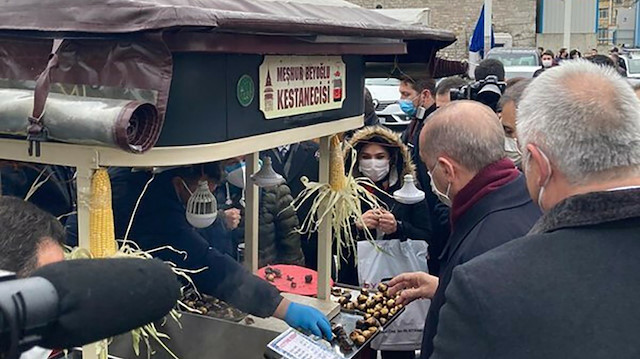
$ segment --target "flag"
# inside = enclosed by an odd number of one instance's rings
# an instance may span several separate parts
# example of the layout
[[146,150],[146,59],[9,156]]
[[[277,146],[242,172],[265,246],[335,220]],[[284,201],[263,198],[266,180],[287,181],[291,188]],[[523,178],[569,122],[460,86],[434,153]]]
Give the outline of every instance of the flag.
[[[470,44],[469,49],[470,52],[479,52],[481,57],[484,58],[484,5],[483,7],[475,27]],[[495,42],[493,30],[492,28],[491,33],[491,48],[495,47]]]

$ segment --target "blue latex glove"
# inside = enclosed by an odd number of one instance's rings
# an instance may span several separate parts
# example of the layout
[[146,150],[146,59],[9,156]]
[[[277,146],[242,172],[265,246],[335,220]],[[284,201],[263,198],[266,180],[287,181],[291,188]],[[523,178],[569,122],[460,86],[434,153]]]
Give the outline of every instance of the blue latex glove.
[[331,329],[331,326],[328,320],[321,312],[314,308],[304,305],[292,302],[288,308],[284,319],[287,324],[294,328],[309,331],[319,337],[324,337],[329,340],[331,340],[333,336]]

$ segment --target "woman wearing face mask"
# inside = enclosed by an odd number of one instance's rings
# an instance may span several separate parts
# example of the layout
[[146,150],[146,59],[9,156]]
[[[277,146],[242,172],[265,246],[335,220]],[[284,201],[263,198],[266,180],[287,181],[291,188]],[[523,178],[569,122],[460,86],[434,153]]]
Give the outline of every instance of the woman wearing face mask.
[[[295,210],[289,206],[293,200],[289,187],[285,183],[277,186],[261,188],[259,198],[259,267],[274,264],[287,264],[304,265],[305,261],[301,246],[300,234],[295,231],[299,223]],[[244,242],[244,228],[245,188],[246,168],[243,156],[222,162],[225,178],[215,191],[216,198],[221,211],[223,220],[228,231],[229,241],[236,244]]]
[[[357,161],[353,166],[353,176],[358,177],[368,177],[378,188],[369,188],[383,203],[383,208],[375,210],[369,208],[363,203],[363,219],[364,223],[376,239],[398,239],[429,240],[431,236],[430,224],[425,200],[413,205],[406,205],[396,202],[393,198],[393,193],[402,187],[404,174],[415,174],[415,167],[411,159],[411,155],[408,149],[402,142],[399,135],[384,127],[367,127],[356,132],[346,147],[345,157],[346,161],[345,167],[348,171],[351,167],[351,147],[357,152]],[[358,277],[354,256],[348,256],[341,263],[338,278],[339,283],[359,285]],[[365,239],[362,223],[354,223],[354,227],[358,229],[360,239]]]

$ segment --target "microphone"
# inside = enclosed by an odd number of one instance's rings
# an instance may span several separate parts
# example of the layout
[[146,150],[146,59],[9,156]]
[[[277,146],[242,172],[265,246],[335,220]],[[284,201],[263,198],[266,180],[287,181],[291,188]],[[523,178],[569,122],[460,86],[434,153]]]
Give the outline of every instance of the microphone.
[[11,343],[18,337],[22,351],[36,344],[46,348],[68,348],[85,345],[106,338],[121,334],[162,318],[174,307],[180,295],[180,285],[176,276],[167,265],[157,260],[120,258],[116,259],[83,259],[66,261],[52,264],[37,269],[30,278],[0,282],[0,344],[9,342],[6,336],[11,335]]

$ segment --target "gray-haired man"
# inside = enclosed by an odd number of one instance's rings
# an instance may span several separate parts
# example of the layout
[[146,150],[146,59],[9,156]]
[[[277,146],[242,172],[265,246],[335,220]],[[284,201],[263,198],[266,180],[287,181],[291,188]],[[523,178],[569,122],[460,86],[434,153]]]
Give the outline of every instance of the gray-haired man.
[[433,113],[420,134],[421,157],[429,172],[433,191],[443,202],[451,207],[451,234],[439,258],[441,270],[438,277],[421,272],[407,273],[397,276],[389,282],[390,292],[394,294],[404,288],[398,302],[407,303],[416,299],[429,298],[431,302],[425,326],[421,352],[422,358],[428,358],[433,349],[433,339],[436,333],[440,309],[445,302],[445,291],[449,283],[454,268],[487,251],[526,234],[541,214],[528,195],[524,178],[511,161],[505,157],[503,131],[496,114],[488,107],[474,101],[454,101]]
[[523,163],[529,192],[545,213],[527,236],[510,242],[457,268],[446,294],[448,303],[442,309],[433,358],[640,358],[638,331],[640,327],[640,306],[636,303],[640,292],[640,149],[640,103],[627,83],[612,69],[581,61],[572,61],[547,71],[529,85],[518,107],[518,135],[525,159]]

